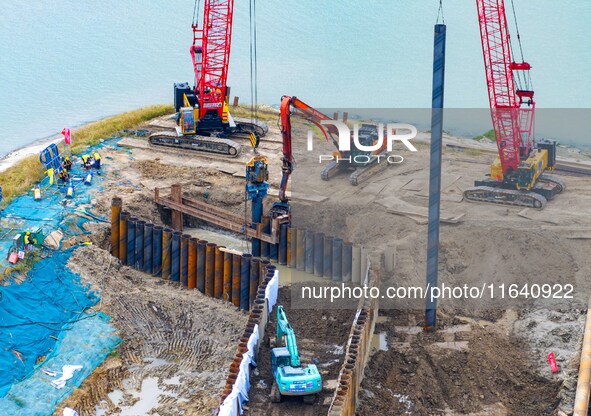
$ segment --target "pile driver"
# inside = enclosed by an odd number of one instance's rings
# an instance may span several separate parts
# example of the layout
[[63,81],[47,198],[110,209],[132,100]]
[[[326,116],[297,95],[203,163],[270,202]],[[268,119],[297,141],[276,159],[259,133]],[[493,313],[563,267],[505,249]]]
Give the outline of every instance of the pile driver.
[[228,100],[229,89],[227,81],[232,31],[234,0],[204,0],[203,23],[198,25],[199,9],[195,0],[195,4],[192,28],[193,32],[193,41],[190,50],[195,77],[195,85],[191,88],[187,82],[174,84],[174,103],[178,125],[175,129],[158,131],[150,135],[149,140],[151,144],[236,157],[240,152],[241,146],[230,138],[234,137],[249,138],[252,133],[263,137],[268,131],[268,125],[253,119],[243,119],[233,118],[229,111]]
[[466,190],[463,194],[467,200],[505,204],[537,208],[543,208],[546,202],[565,189],[565,184],[554,176],[544,173],[556,169],[556,142],[551,140],[541,140],[536,143],[534,135],[535,102],[530,73],[531,65],[524,60],[519,32],[517,27],[517,37],[521,52],[521,62],[515,62],[513,58],[504,0],[476,0],[477,6],[492,122],[499,154],[491,166],[490,177],[475,182],[475,186]]

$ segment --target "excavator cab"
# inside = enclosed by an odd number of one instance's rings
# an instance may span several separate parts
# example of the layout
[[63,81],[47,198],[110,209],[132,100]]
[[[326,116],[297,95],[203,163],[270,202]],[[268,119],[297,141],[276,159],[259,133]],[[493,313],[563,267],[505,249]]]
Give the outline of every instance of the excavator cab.
[[290,355],[288,350],[284,347],[277,347],[272,350],[271,355],[272,355],[271,360],[272,367],[274,371],[278,368],[283,367],[289,366],[290,360]]

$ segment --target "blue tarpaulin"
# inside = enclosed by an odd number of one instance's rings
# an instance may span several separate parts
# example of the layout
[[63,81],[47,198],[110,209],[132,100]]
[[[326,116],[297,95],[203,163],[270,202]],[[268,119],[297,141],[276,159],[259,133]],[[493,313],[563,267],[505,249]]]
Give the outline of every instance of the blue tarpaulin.
[[[50,186],[47,178],[41,183],[42,199],[36,202],[32,194],[23,195],[13,200],[2,212],[2,230],[0,234],[0,271],[7,276],[0,287],[0,415],[47,415],[52,413],[57,405],[96,368],[120,341],[115,330],[109,323],[109,316],[90,310],[99,300],[98,294],[80,281],[80,277],[65,266],[74,249],[42,252],[42,256],[27,273],[25,280],[19,283],[10,276],[10,269],[5,256],[11,246],[14,235],[30,228],[42,228],[44,236],[60,228],[65,237],[85,233],[84,222],[104,220],[90,213],[92,194],[101,188],[102,177],[96,174],[91,185],[82,183],[86,172],[77,165],[72,171],[75,198],[65,199],[65,188],[55,184]],[[61,390],[52,386],[51,381],[61,376],[51,377],[41,370],[61,371],[63,365],[78,365],[82,366]],[[98,147],[114,143],[113,139]]]

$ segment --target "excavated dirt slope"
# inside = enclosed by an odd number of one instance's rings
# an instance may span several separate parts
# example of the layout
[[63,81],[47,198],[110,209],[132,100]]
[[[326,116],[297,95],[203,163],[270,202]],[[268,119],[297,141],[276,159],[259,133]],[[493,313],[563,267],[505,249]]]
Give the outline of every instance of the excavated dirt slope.
[[[147,410],[159,415],[206,414],[219,403],[219,390],[225,382],[227,369],[234,355],[237,339],[246,324],[247,316],[225,303],[206,297],[195,291],[184,290],[126,267],[122,267],[104,250],[94,246],[78,248],[67,265],[102,294],[102,301],[96,308],[113,317],[112,323],[120,329],[121,345],[64,404],[75,408],[81,415],[93,414],[96,406],[110,416],[124,410],[129,414],[142,414]],[[149,400],[153,406],[146,406]]]

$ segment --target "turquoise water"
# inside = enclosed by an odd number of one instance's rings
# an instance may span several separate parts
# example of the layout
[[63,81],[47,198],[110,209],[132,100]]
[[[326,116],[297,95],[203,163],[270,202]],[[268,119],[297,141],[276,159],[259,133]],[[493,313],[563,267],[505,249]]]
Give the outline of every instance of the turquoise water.
[[[193,0],[126,2],[110,0],[87,2],[64,0],[57,2],[29,2],[18,0],[4,0],[0,15],[0,155],[38,139],[59,132],[65,126],[74,126],[106,116],[152,103],[171,102],[172,82],[193,80],[188,50],[192,37],[191,28]],[[432,27],[436,19],[438,0],[406,0],[332,1],[300,0],[296,2],[258,1],[258,101],[277,105],[282,94],[296,95],[318,107],[378,108],[383,107],[430,108],[432,45]],[[589,67],[591,63],[590,31],[591,4],[588,0],[538,1],[515,0],[527,60],[534,66],[533,74],[538,106],[548,108],[591,108]],[[445,15],[448,31],[446,106],[460,108],[486,108],[487,101],[475,5],[474,0],[444,0]],[[240,96],[242,102],[250,102],[248,47],[248,2],[236,1],[229,82],[233,95]]]

